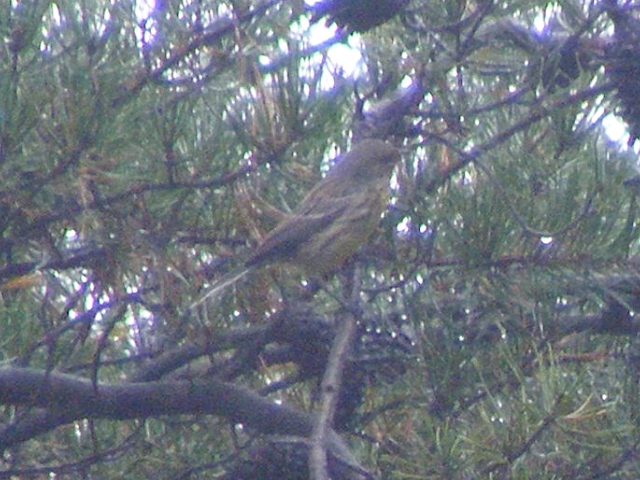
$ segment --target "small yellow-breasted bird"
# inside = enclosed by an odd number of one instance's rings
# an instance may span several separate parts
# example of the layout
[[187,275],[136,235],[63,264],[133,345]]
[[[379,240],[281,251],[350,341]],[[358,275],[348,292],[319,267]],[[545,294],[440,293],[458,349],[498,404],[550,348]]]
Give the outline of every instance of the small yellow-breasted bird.
[[241,278],[254,268],[277,262],[287,262],[301,269],[308,275],[316,277],[325,277],[334,272],[367,241],[376,228],[389,198],[389,181],[392,170],[401,158],[398,149],[379,139],[365,139],[338,158],[333,168],[307,195],[293,212],[279,223],[262,241],[242,267],[231,272],[214,284],[208,292],[195,303],[192,308],[222,292],[225,288]]

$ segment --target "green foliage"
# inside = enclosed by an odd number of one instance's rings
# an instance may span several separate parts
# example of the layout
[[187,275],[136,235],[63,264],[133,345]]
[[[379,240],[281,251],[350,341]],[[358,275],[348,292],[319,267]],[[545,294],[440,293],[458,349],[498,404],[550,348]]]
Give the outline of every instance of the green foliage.
[[[345,384],[353,385],[342,432],[366,468],[388,479],[555,478],[635,478],[639,477],[638,336],[638,194],[624,182],[638,172],[635,150],[608,141],[601,120],[618,110],[603,48],[612,38],[612,19],[590,1],[411,1],[404,12],[366,33],[312,47],[302,2],[220,1],[169,1],[163,2],[38,0],[0,5],[0,361],[6,367],[26,366],[117,385],[150,381],[141,372],[176,352],[183,354],[153,380],[197,382],[215,377],[249,387],[302,410],[313,410],[342,294],[354,286],[348,265],[309,300],[300,289],[300,273],[286,266],[264,269],[233,287],[224,298],[187,310],[212,283],[246,259],[249,252],[322,176],[337,153],[347,149],[362,124],[385,123],[374,116],[410,82],[420,78],[420,102],[386,131],[404,155],[392,181],[393,199],[378,236],[357,255],[363,297],[361,326]],[[221,416],[175,414],[132,419],[78,418],[51,426],[33,402],[15,405],[0,388],[0,477],[31,478],[220,478],[242,459],[256,460],[257,433]],[[561,66],[560,45],[572,35],[581,40],[579,53],[588,57],[566,87],[544,80],[547,65]],[[278,332],[270,321],[289,306],[312,333]],[[339,41],[361,51],[356,74],[327,48]],[[44,428],[16,441],[11,430],[30,421]]]

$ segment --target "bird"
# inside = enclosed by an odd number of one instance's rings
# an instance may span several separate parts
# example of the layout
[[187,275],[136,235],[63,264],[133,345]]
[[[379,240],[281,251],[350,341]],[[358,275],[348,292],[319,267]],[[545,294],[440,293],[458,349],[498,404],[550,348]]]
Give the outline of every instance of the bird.
[[190,308],[194,308],[210,298],[215,298],[228,287],[245,276],[251,271],[268,264],[287,263],[296,266],[307,275],[324,279],[336,271],[367,242],[375,230],[388,202],[390,177],[394,167],[400,160],[400,154],[397,148],[380,139],[364,139],[338,158],[326,176],[313,187],[296,208],[273,228],[241,266],[225,275],[211,286]]

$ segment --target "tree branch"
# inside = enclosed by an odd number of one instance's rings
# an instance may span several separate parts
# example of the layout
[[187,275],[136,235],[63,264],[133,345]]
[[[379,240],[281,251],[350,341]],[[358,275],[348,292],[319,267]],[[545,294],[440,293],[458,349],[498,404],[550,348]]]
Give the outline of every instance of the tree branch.
[[313,427],[310,445],[309,460],[310,478],[317,480],[329,480],[327,469],[327,458],[326,454],[327,436],[331,430],[336,405],[340,392],[344,367],[355,334],[356,326],[355,318],[351,313],[347,313],[342,319],[340,327],[332,346],[324,376],[321,385],[321,398],[320,403]]
[[[308,436],[312,429],[312,416],[284,405],[279,405],[260,396],[248,389],[213,379],[203,382],[153,382],[122,385],[104,384],[93,385],[91,381],[64,374],[53,373],[27,368],[0,368],[0,403],[44,408],[49,410],[48,414],[42,413],[39,418],[46,421],[52,427],[83,418],[102,418],[119,420],[175,414],[210,414],[222,416],[263,433]],[[0,430],[0,448],[31,438],[26,432],[16,436],[17,423]]]
[[[45,408],[29,417],[26,422],[19,422],[0,428],[0,451],[64,424],[84,418],[121,420],[180,414],[210,414],[224,417],[262,434],[274,434],[307,437],[311,434],[314,425],[313,416],[262,397],[246,388],[229,384],[213,378],[205,382],[189,382],[185,381],[137,383],[124,385],[106,384],[95,384],[88,380],[65,374],[51,373],[36,369],[7,367],[0,369],[0,403]],[[333,455],[332,470],[339,469],[345,478],[354,478],[364,472],[339,436],[330,429],[325,436],[325,447]]]

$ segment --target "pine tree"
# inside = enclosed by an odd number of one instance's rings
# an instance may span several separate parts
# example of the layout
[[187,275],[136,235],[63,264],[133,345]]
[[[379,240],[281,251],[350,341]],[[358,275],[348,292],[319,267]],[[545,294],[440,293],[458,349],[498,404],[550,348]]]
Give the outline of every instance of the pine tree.
[[[152,2],[36,0],[0,5],[0,407],[0,477],[304,479],[638,478],[639,472],[638,350],[639,264],[635,70],[640,4],[634,1],[427,1],[394,2],[389,14],[345,18],[344,2],[325,2],[328,27],[318,21],[319,7],[279,0],[170,0]],[[197,303],[214,283],[244,262],[264,237],[331,168],[333,159],[366,136],[396,144],[403,156],[389,184],[392,199],[371,241],[330,278],[314,279],[286,263],[259,269],[218,297]],[[619,142],[611,139],[611,124],[632,133]],[[324,42],[316,38],[327,31],[336,33]]]

